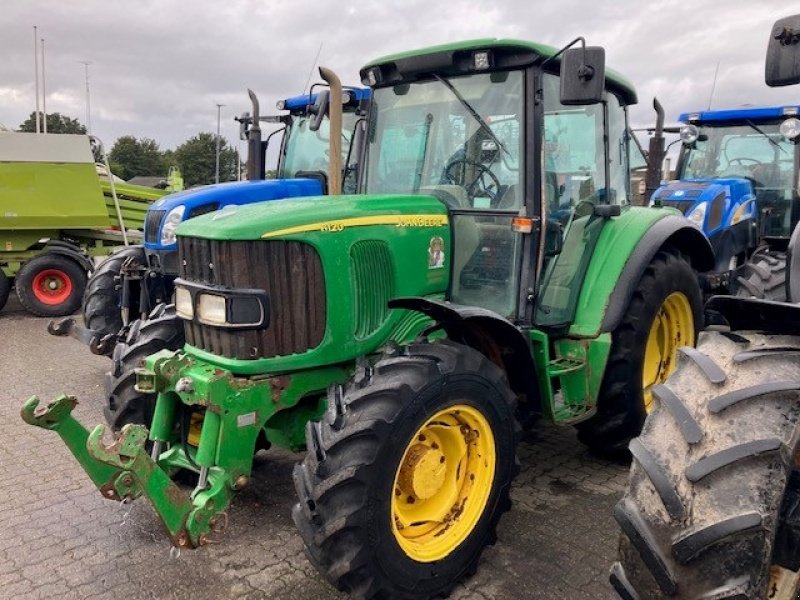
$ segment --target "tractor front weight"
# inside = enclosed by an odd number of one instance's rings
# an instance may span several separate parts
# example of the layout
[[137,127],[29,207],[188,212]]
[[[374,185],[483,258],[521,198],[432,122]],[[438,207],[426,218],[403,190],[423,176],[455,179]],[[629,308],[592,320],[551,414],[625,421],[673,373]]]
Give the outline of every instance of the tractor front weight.
[[[74,397],[62,395],[44,409],[38,407],[39,399],[33,396],[21,409],[25,422],[57,432],[105,498],[117,500],[130,500],[145,496],[164,524],[173,543],[179,547],[195,547],[205,544],[227,521],[226,512],[235,492],[248,484],[257,440],[262,430],[269,439],[269,432],[281,425],[281,436],[275,443],[296,448],[302,444],[305,420],[321,415],[325,402],[301,403],[300,399],[317,389],[324,390],[331,382],[346,377],[341,369],[322,369],[294,377],[281,376],[253,379],[236,377],[229,371],[190,358],[179,352],[163,351],[148,357],[143,368],[137,370],[137,389],[158,394],[150,431],[141,425],[127,424],[108,445],[104,442],[105,426],[97,425],[91,433],[70,414],[78,402]],[[172,478],[179,471],[196,473],[197,483],[193,490],[178,485]],[[281,410],[284,414],[269,422]]]

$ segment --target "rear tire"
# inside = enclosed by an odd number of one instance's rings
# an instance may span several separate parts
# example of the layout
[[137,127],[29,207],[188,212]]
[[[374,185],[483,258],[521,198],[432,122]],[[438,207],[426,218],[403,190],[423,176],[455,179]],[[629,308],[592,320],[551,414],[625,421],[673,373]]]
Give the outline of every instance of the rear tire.
[[736,286],[736,296],[740,297],[755,298],[783,302],[787,302],[787,263],[786,252],[771,252],[766,248],[756,250],[749,260],[738,269],[735,276]]
[[[131,246],[111,255],[102,262],[89,279],[83,299],[82,310],[84,322],[86,327],[98,333],[100,337],[120,332],[123,326],[121,311],[121,291],[118,287],[122,265],[129,258],[133,257],[144,265],[146,260],[143,246]],[[134,316],[138,314],[139,289],[133,290],[132,305],[130,314]]]
[[11,283],[9,279],[0,268],[0,310],[2,310],[6,303],[10,294],[11,287]]
[[[416,344],[386,354],[372,366],[362,367],[345,387],[336,386],[329,395],[327,413],[320,422],[309,422],[306,431],[308,450],[304,462],[295,467],[294,482],[300,500],[291,513],[303,539],[310,562],[338,589],[362,598],[424,599],[448,594],[460,579],[475,572],[483,548],[495,542],[498,519],[510,507],[509,486],[516,472],[515,449],[518,427],[514,419],[514,399],[503,372],[474,349],[449,342]],[[462,454],[450,454],[460,434],[466,441]],[[415,509],[414,519],[406,520]]]
[[44,253],[24,263],[15,277],[15,289],[20,302],[27,311],[41,317],[59,317],[69,315],[77,311],[80,307],[87,280],[87,274],[79,264],[67,256],[51,253]]
[[659,251],[647,267],[634,292],[622,321],[612,333],[612,344],[599,396],[596,415],[576,425],[579,440],[599,453],[611,453],[623,450],[630,439],[638,435],[647,414],[648,399],[643,381],[649,338],[656,319],[667,321],[667,327],[672,314],[666,309],[667,299],[674,294],[681,294],[687,303],[686,312],[691,312],[690,323],[681,323],[682,331],[690,331],[689,339],[675,340],[666,356],[661,359],[656,377],[659,383],[664,381],[674,369],[677,359],[677,350],[680,346],[693,345],[702,325],[702,297],[697,275],[689,263],[681,254],[674,251]]
[[128,423],[142,424],[149,427],[152,419],[157,394],[146,394],[136,391],[134,386],[136,382],[135,369],[142,366],[145,358],[163,349],[175,351],[183,347],[185,340],[182,320],[176,316],[174,305],[165,305],[161,304],[153,310],[146,321],[137,320],[132,322],[126,340],[117,344],[112,355],[113,364],[110,372],[106,373],[105,386],[107,402],[104,412],[108,424],[115,430],[119,430]]
[[659,401],[646,423],[641,436],[630,443],[634,460],[626,493],[614,511],[622,530],[618,559],[611,572],[611,583],[622,598],[735,599],[794,599],[797,589],[787,595],[766,595],[773,565],[796,570],[800,556],[797,516],[793,516],[795,531],[785,525],[784,515],[796,512],[800,494],[798,472],[794,470],[800,436],[800,337],[704,332],[696,350],[684,349],[677,372],[655,392]]

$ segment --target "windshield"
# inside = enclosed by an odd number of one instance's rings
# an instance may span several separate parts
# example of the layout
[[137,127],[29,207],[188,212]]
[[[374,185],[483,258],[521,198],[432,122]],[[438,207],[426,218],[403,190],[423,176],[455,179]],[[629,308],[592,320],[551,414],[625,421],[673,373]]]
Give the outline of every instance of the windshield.
[[[298,172],[309,171],[320,171],[327,174],[329,162],[329,121],[327,116],[322,122],[318,131],[312,131],[309,126],[312,119],[308,116],[300,116],[293,119],[285,144],[284,154],[279,178],[291,178],[296,177]],[[342,120],[342,165],[346,159],[352,134],[357,117],[353,112],[344,112]]]
[[682,169],[682,178],[708,178],[747,177],[754,181],[757,187],[791,187],[793,160],[793,144],[782,137],[779,132],[779,123],[744,124],[721,126],[703,126],[699,128],[699,137],[692,147],[685,147]]
[[513,71],[490,74],[478,74],[377,89],[374,93],[365,185],[365,193],[421,193],[437,196],[453,209],[476,209],[517,210],[522,201],[519,161],[522,154],[520,123],[522,116],[522,72]]

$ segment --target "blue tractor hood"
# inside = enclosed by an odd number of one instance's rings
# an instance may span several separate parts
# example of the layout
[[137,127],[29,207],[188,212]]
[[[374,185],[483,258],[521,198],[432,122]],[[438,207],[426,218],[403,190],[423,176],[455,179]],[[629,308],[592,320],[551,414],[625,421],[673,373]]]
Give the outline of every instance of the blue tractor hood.
[[694,222],[710,238],[732,224],[734,214],[739,207],[743,207],[737,217],[737,221],[753,218],[756,211],[754,190],[752,184],[747,178],[704,178],[680,180],[667,182],[656,190],[651,197],[651,205],[656,203],[677,208]]
[[168,195],[151,205],[147,213],[145,228],[145,247],[152,250],[172,250],[177,247],[176,243],[161,244],[161,233],[164,222],[169,213],[180,206],[184,207],[182,221],[214,211],[230,205],[243,205],[280,199],[323,195],[323,190],[320,181],[309,179],[282,179],[235,182],[209,185]]

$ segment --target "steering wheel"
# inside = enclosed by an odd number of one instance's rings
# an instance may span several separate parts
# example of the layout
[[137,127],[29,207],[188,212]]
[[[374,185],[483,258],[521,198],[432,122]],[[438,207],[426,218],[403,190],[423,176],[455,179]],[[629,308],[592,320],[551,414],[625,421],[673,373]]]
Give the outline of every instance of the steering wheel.
[[745,167],[744,161],[746,161],[754,166],[755,165],[762,165],[763,163],[756,159],[745,157],[738,157],[729,160],[729,165],[735,164],[739,164]]
[[[476,197],[489,197],[492,205],[497,201],[499,191],[501,184],[498,178],[489,168],[482,164],[477,162],[459,158],[452,161],[445,166],[443,178],[446,182],[464,187],[470,201]],[[468,184],[465,180],[467,167],[472,167],[476,169],[477,173]]]

